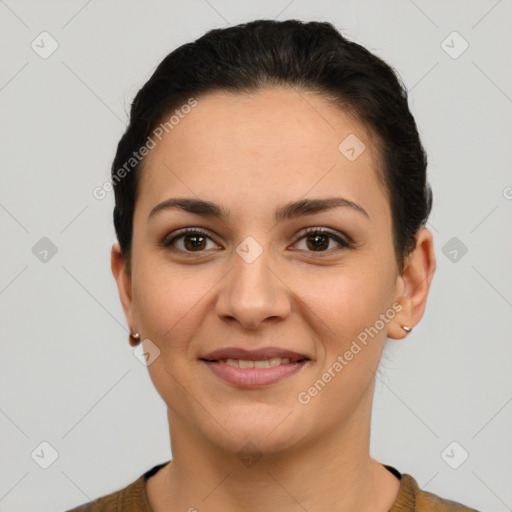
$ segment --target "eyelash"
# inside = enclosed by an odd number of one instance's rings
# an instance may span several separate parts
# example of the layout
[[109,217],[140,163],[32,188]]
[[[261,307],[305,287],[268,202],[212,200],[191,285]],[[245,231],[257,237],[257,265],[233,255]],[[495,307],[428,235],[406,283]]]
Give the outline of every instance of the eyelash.
[[[340,244],[341,247],[325,251],[321,251],[317,252],[313,251],[305,251],[317,255],[329,254],[335,251],[345,249],[353,249],[355,245],[352,240],[343,238],[337,234],[337,232],[324,228],[309,227],[301,236],[295,240],[294,244],[312,234],[319,234],[327,236],[336,242]],[[185,228],[177,233],[171,240],[164,239],[162,242],[162,246],[168,249],[188,254],[201,253],[205,252],[204,250],[200,251],[184,251],[171,246],[177,240],[187,235],[198,235],[209,239],[213,241],[211,237],[205,232],[196,228]]]

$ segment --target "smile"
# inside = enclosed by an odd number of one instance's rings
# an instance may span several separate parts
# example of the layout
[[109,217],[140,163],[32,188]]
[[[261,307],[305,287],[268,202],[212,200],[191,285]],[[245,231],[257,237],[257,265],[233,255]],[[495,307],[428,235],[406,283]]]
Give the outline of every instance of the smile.
[[[226,359],[212,360],[207,362],[214,362],[220,364],[225,364],[232,367],[249,368],[255,367],[258,368],[267,368],[277,366],[284,364],[290,364],[290,358],[272,357],[273,358],[258,360],[232,359]],[[307,359],[304,358],[298,361],[292,361],[295,362],[301,362]]]
[[236,387],[247,388],[256,388],[275,384],[299,372],[307,363],[310,359],[304,359],[290,362],[289,358],[272,357],[273,358],[262,360],[225,359],[215,360],[200,359],[210,370],[216,376],[228,383]]

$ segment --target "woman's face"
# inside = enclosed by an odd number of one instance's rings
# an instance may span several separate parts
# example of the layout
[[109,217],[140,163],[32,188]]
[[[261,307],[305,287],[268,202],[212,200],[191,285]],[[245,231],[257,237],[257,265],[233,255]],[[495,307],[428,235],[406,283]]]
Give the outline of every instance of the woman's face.
[[[217,92],[196,98],[198,102],[155,146],[146,158],[134,215],[131,277],[117,278],[129,326],[140,333],[146,350],[160,353],[148,367],[154,385],[168,407],[172,435],[182,429],[221,448],[237,451],[250,441],[262,452],[277,450],[313,440],[335,428],[354,426],[367,433],[374,380],[386,336],[400,337],[400,300],[404,291],[403,277],[399,275],[393,249],[391,210],[376,170],[378,163],[371,137],[365,127],[314,94],[275,88],[248,94]],[[292,351],[308,358],[306,362],[293,365],[299,369],[274,383],[250,386],[218,376],[219,363],[207,363],[202,359],[215,349],[240,348],[250,351],[266,347]],[[226,216],[207,215],[211,208],[190,212],[173,206],[151,213],[158,204],[176,198],[210,202]],[[302,207],[309,201],[321,201],[337,197],[351,203],[326,209]],[[278,366],[257,369],[257,373],[287,371],[277,360]],[[177,235],[184,228],[200,230],[202,234]],[[248,373],[254,369],[229,370],[222,373]],[[299,201],[298,208],[285,207]],[[113,250],[113,260],[120,255]]]

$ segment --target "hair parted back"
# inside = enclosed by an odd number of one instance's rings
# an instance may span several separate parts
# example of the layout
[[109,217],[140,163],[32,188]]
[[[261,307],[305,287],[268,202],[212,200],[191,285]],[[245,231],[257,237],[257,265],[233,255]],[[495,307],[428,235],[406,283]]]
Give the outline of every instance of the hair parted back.
[[[427,157],[420,140],[415,121],[408,107],[407,90],[398,75],[389,65],[360,45],[343,37],[330,22],[256,20],[227,28],[210,30],[195,41],[180,46],[165,57],[135,97],[131,106],[129,125],[119,142],[112,166],[112,177],[146,141],[165,116],[189,100],[213,91],[252,92],[267,86],[281,86],[318,93],[364,124],[377,139],[380,158],[379,174],[390,204],[393,226],[393,242],[398,268],[402,271],[406,256],[416,247],[415,233],[426,224],[432,205],[432,192],[426,177]],[[113,213],[114,225],[123,255],[130,269],[134,211],[140,177],[145,161],[143,158],[123,179],[114,181],[115,205]]]

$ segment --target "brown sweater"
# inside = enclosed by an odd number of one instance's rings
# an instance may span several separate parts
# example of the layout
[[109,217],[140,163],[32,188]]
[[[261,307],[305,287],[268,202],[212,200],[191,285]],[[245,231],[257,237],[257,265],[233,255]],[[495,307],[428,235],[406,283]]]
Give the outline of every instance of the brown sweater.
[[[150,507],[145,485],[147,479],[152,476],[162,467],[171,461],[167,461],[152,468],[142,475],[134,482],[122,489],[82,505],[66,512],[153,512]],[[415,479],[407,474],[402,474],[392,467],[385,465],[387,469],[400,479],[400,490],[395,502],[389,512],[478,512],[459,503],[441,498],[438,496],[420,489]]]

